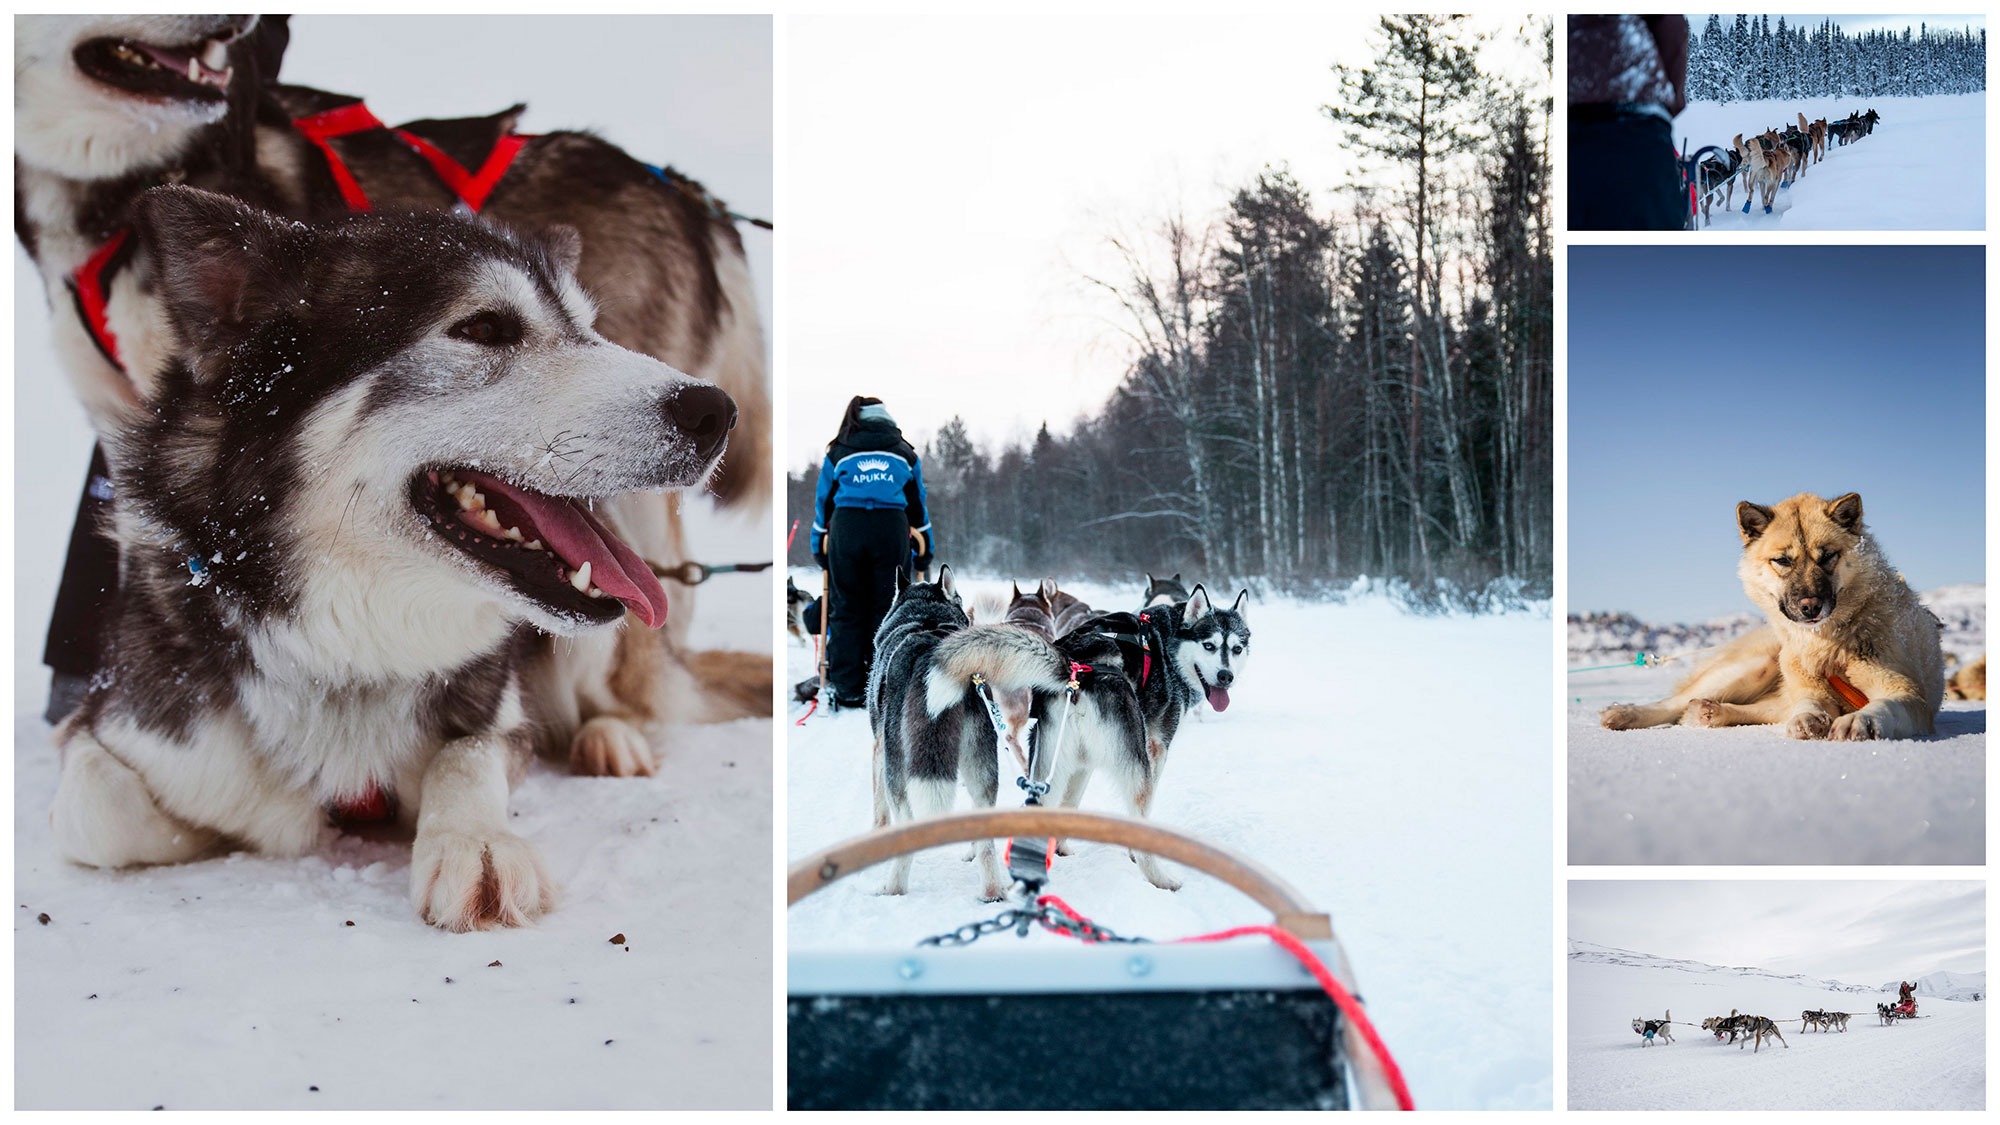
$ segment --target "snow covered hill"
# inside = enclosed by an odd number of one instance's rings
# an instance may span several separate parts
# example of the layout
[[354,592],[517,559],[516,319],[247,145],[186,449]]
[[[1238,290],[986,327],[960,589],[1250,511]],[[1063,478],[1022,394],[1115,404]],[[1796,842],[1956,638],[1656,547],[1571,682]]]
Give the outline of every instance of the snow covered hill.
[[[1918,1019],[1883,1028],[1873,1013],[1875,1002],[1893,1002],[1896,995],[1751,968],[1730,968],[1662,958],[1571,940],[1568,977],[1568,1107],[1573,1110],[1634,1109],[1981,1109],[1985,1103],[1985,1005],[1939,998],[1922,1001]],[[1756,1053],[1718,1041],[1698,1027],[1703,1018],[1735,1010],[1779,1020],[1784,1046],[1767,1043]],[[1804,1010],[1844,1011],[1855,1015],[1845,1033],[1805,1031],[1797,1019]],[[1674,1041],[1647,1047],[1630,1026],[1634,1018],[1659,1018],[1672,1011]]]
[[[1958,973],[1939,971],[1914,979],[1915,993],[1919,996],[1961,1001],[1983,1000],[1986,992],[1986,973]],[[1884,983],[1881,990],[1894,993],[1900,988],[1900,980]]]
[[[1548,756],[1547,696],[1548,610],[1479,617],[1408,615],[1382,597],[1359,597],[1337,606],[1267,598],[1247,608],[1255,642],[1226,713],[1198,712],[1180,729],[1154,808],[1156,821],[1234,850],[1272,869],[1333,917],[1379,1028],[1404,1067],[1420,1108],[1549,1108],[1552,1101]],[[977,874],[954,847],[918,857],[906,897],[880,897],[881,871],[860,872],[790,910],[791,947],[907,949],[921,938],[997,912],[978,900]],[[1184,889],[1169,893],[1148,885],[1119,849],[1080,844],[1077,855],[1055,861],[1053,892],[1118,932],[1168,939],[1261,920],[1255,906],[1216,880],[1183,870]],[[787,853],[793,859],[868,830],[870,822],[869,728],[864,713],[820,711],[789,732]],[[1092,605],[1137,608],[1140,584],[1121,589],[1076,587]],[[812,674],[812,650],[795,644],[789,649],[792,681]],[[1122,813],[1104,787],[1092,787],[1084,806]],[[980,957],[1017,939],[990,938],[958,954]],[[1006,593],[1002,581],[966,583],[974,591]],[[1480,1028],[1477,1059],[1468,1056],[1466,1028]],[[798,572],[799,587],[817,589],[817,573]]]
[[1872,135],[1844,147],[1830,142],[1823,161],[1809,165],[1798,182],[1779,191],[1771,214],[1763,214],[1760,201],[1749,215],[1742,212],[1746,197],[1739,182],[1731,209],[1718,200],[1713,210],[1713,230],[1876,230],[1899,229],[1976,230],[1985,229],[1985,99],[1982,93],[1909,98],[1808,98],[1792,100],[1689,104],[1674,123],[1675,145],[1729,147],[1733,137],[1796,124],[1798,114],[1832,121],[1872,107],[1882,116]]

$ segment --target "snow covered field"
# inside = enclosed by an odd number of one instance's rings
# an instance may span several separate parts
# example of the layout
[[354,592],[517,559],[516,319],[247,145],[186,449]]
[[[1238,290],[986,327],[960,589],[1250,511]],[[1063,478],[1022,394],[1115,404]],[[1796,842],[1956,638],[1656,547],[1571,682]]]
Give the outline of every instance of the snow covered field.
[[[516,829],[535,843],[564,892],[556,910],[533,929],[451,936],[420,924],[408,900],[408,844],[332,834],[313,856],[285,862],[241,855],[177,867],[106,874],[69,866],[52,856],[46,821],[58,764],[40,715],[48,684],[40,648],[91,439],[50,351],[42,283],[17,250],[15,314],[15,1094],[17,1108],[535,1108],[762,1107],[771,1104],[771,721],[759,720],[671,731],[660,778],[591,780],[539,765],[512,799]],[[287,80],[367,93],[384,120],[490,112],[519,98],[531,102],[524,129],[591,126],[649,158],[675,163],[748,212],[770,209],[769,20],[637,21],[296,17]],[[703,590],[693,632],[696,644],[769,652],[771,602],[769,576],[721,576]],[[697,503],[688,536],[704,562],[768,559],[769,521],[722,517]],[[768,317],[770,236],[750,230],[745,237]],[[683,88],[700,112],[672,111]]]
[[[1894,992],[1779,975],[1755,968],[1727,968],[1655,957],[1572,940],[1568,992],[1568,1105],[1571,1110],[1652,1109],[1982,1109],[1985,1104],[1985,1003],[1920,997],[1918,1019],[1883,1028],[1874,1014],[1876,1002],[1895,1002]],[[1703,1018],[1733,1011],[1763,1015],[1779,1023],[1786,1047],[1767,1043],[1756,1053],[1714,1039],[1698,1027]],[[1631,1029],[1632,1018],[1658,1018],[1672,1010],[1674,1043],[1647,1047]],[[1854,1014],[1845,1033],[1806,1031],[1796,1020],[1804,1010],[1842,1011]]]
[[1854,743],[1789,740],[1778,727],[1742,727],[1713,730],[1679,727],[1611,732],[1599,726],[1598,712],[1610,702],[1661,698],[1687,673],[1683,666],[1570,674],[1567,742],[1570,863],[1592,864],[1982,864],[1985,856],[1985,702],[1948,702],[1938,720],[1939,735],[1929,739]]
[[1828,98],[1689,104],[1673,124],[1676,145],[1728,147],[1736,133],[1751,135],[1797,122],[1797,114],[1833,121],[1872,108],[1882,116],[1873,134],[1845,147],[1829,142],[1823,162],[1809,165],[1799,181],[1779,191],[1772,214],[1763,214],[1760,203],[1749,215],[1743,214],[1744,193],[1738,184],[1732,209],[1715,203],[1712,230],[1887,230],[1891,229],[1984,230],[1986,113],[1983,93],[1912,98]]
[[[1241,852],[1271,868],[1332,916],[1383,1037],[1403,1065],[1420,1108],[1549,1108],[1552,1097],[1548,760],[1547,685],[1548,611],[1481,617],[1412,617],[1372,595],[1339,605],[1268,599],[1248,606],[1253,651],[1226,713],[1199,712],[1177,737],[1153,812],[1158,822]],[[955,846],[918,857],[907,897],[879,897],[882,871],[862,871],[790,910],[790,945],[796,949],[906,949],[925,936],[995,914],[1000,907],[979,902],[977,874]],[[1221,883],[1185,870],[1184,889],[1170,894],[1148,885],[1118,848],[1086,844],[1056,864],[1053,889],[1081,911],[1120,932],[1165,939],[1263,920],[1255,906]],[[787,853],[793,859],[867,830],[870,823],[869,729],[864,713],[822,711],[789,732]],[[1093,606],[1137,606],[1137,582],[1126,588],[1076,587]],[[788,660],[792,682],[812,674],[812,651],[793,643]],[[999,936],[950,955],[979,957],[1016,940]],[[1084,806],[1122,813],[1107,790],[1092,789]],[[966,582],[967,589],[1005,595],[1004,582]],[[817,573],[799,572],[800,588],[818,588]],[[1477,1027],[1478,1051],[1468,1050],[1467,1027]]]

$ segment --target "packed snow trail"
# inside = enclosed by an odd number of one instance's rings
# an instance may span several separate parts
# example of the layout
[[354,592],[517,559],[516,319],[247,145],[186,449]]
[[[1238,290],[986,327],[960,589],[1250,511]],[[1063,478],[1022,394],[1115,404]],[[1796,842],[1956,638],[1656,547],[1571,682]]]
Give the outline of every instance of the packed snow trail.
[[1744,183],[1739,177],[1729,206],[1718,196],[1711,212],[1714,230],[1881,230],[1902,229],[1981,230],[1985,228],[1985,102],[1983,93],[1912,98],[1812,98],[1689,104],[1674,122],[1675,145],[1730,147],[1735,135],[1752,136],[1772,128],[1796,127],[1800,112],[1811,122],[1825,116],[1829,123],[1872,108],[1882,115],[1872,134],[1842,147],[1829,135],[1823,161],[1807,164],[1803,176],[1777,193],[1772,213],[1764,214],[1760,199],[1746,215]]
[[[1636,1109],[1981,1109],[1985,1103],[1985,1004],[1920,998],[1920,1018],[1884,1028],[1875,1014],[1876,1002],[1895,1002],[1894,993],[1830,990],[1826,984],[1765,975],[1762,970],[1730,969],[1632,954],[1609,960],[1583,960],[1573,951],[1569,971],[1568,1107],[1573,1110]],[[1780,1021],[1785,1045],[1768,1041],[1756,1052],[1718,1041],[1698,1027],[1702,1019],[1734,1010]],[[1646,1046],[1630,1025],[1633,1018],[1657,1019],[1672,1009],[1674,1042]],[[1803,1010],[1831,1010],[1852,1013],[1847,1032],[1806,1031],[1797,1020]],[[1599,947],[1584,956],[1601,958],[1608,952]]]
[[1606,704],[1663,698],[1690,669],[1682,665],[1570,674],[1567,678],[1569,860],[1578,864],[1983,864],[1985,860],[1986,703],[1946,702],[1935,736],[1925,739],[1861,742],[1790,740],[1777,725],[1702,730],[1680,726],[1624,731],[1604,730],[1597,716]]
[[[1415,617],[1368,595],[1340,605],[1254,598],[1247,610],[1253,643],[1226,713],[1198,712],[1183,725],[1168,758],[1152,819],[1261,862],[1331,915],[1377,1027],[1405,1070],[1419,1108],[1550,1108],[1552,1099],[1548,757],[1548,610],[1484,617]],[[879,897],[884,870],[860,871],[790,910],[790,947],[906,950],[923,937],[995,915],[1002,906],[980,902],[977,869],[957,845],[919,855],[906,897]],[[1249,900],[1215,879],[1170,864],[1184,889],[1166,893],[1149,885],[1119,847],[1079,843],[1073,857],[1057,857],[1050,889],[1092,919],[1122,934],[1171,939],[1269,919]],[[870,735],[866,714],[819,709],[802,727],[788,727],[788,854],[793,860],[870,828]],[[1136,609],[1141,585],[1073,588],[1094,607]],[[1086,793],[1085,808],[1124,814],[1110,787],[1099,782]],[[814,675],[812,649],[791,644],[790,681]],[[950,955],[974,956],[1019,940],[1002,934]],[[1019,806],[1012,774],[1002,773],[1002,802]],[[969,590],[1006,594],[1004,582],[965,582]],[[818,590],[817,572],[796,572],[799,588]],[[1477,1052],[1467,1050],[1466,1028],[1479,1027]],[[1037,932],[1028,942],[1061,941]]]

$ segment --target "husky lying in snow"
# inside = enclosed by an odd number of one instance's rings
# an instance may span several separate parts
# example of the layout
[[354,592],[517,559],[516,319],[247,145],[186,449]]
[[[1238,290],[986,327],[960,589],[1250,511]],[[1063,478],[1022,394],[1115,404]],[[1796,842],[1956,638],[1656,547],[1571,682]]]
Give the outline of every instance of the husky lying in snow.
[[723,391],[598,336],[592,307],[574,280],[575,238],[521,239],[450,215],[363,216],[308,228],[192,188],[162,188],[140,197],[133,222],[177,351],[141,384],[154,389],[137,421],[109,438],[124,586],[102,675],[58,735],[64,766],[50,821],[62,855],[103,868],[191,860],[226,840],[270,855],[299,855],[319,841],[331,810],[362,819],[394,814],[415,830],[411,891],[420,916],[445,930],[522,924],[550,908],[555,890],[533,847],[507,828],[507,791],[525,770],[542,703],[530,688],[535,663],[549,658],[535,631],[571,635],[610,630],[630,615],[652,629],[665,623],[668,597],[643,560],[591,510],[598,497],[700,485],[721,458],[734,406]]
[[[759,507],[767,501],[768,387],[754,291],[735,224],[700,186],[671,172],[660,174],[600,138],[573,131],[514,137],[522,105],[485,118],[414,122],[398,131],[373,125],[320,138],[298,122],[367,111],[355,98],[275,83],[290,33],[284,16],[18,16],[15,21],[16,233],[44,278],[54,312],[54,339],[63,367],[102,438],[145,421],[145,407],[164,397],[155,377],[169,369],[175,346],[149,246],[129,237],[131,202],[151,186],[180,183],[230,195],[294,219],[316,222],[355,211],[354,192],[379,211],[468,209],[518,230],[571,226],[582,239],[574,274],[596,303],[590,327],[611,341],[722,387],[742,407],[743,421],[714,485],[724,501]],[[695,589],[671,580],[678,611],[661,634],[635,628],[574,637],[536,665],[547,720],[541,736],[585,774],[651,774],[656,762],[644,729],[660,721],[769,712],[769,659],[730,652],[689,657],[686,629]],[[678,493],[605,496],[596,513],[645,559],[671,569],[686,559]],[[470,187],[446,179],[451,170],[470,175],[510,150],[497,181]],[[560,442],[572,437],[551,424],[538,440]]]

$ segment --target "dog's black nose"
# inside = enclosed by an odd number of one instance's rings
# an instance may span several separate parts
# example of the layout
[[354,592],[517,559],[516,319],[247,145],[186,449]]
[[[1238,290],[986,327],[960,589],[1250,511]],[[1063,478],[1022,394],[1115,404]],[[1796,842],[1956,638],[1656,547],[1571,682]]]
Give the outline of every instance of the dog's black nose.
[[1817,617],[1821,606],[1821,599],[1814,597],[1800,597],[1797,603],[1800,612],[1808,618]]
[[1216,686],[1226,688],[1232,685],[1234,677],[1234,672],[1226,668],[1218,671],[1215,678]]
[[730,396],[715,386],[704,384],[692,384],[683,387],[665,401],[664,410],[668,425],[686,436],[693,444],[700,460],[706,461],[720,452],[737,418],[736,406]]

